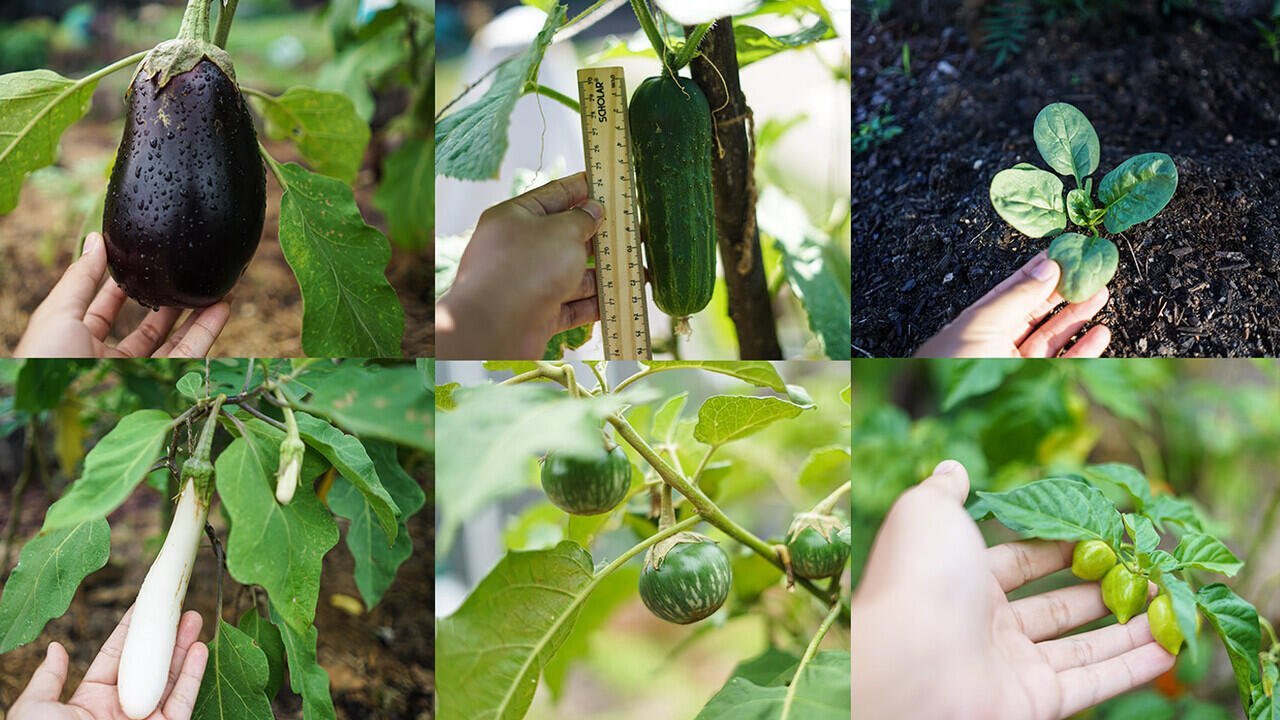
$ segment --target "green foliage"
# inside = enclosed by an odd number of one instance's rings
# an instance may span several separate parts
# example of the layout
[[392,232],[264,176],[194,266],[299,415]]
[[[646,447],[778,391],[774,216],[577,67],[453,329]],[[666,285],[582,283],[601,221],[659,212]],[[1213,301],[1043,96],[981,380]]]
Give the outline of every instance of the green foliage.
[[999,68],[1005,61],[1021,52],[1032,21],[1031,0],[997,0],[987,5],[987,15],[983,18],[984,42],[985,48],[994,55],[993,66]]
[[860,124],[852,139],[852,152],[854,156],[866,153],[902,133],[902,128],[895,124],[896,120],[895,116],[889,113],[889,107],[887,103],[881,110],[874,113],[864,122]]

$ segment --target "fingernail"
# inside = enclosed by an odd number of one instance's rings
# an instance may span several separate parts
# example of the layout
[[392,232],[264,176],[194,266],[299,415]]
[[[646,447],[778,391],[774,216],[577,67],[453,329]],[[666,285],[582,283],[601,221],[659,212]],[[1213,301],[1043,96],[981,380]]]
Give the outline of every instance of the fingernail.
[[581,207],[598,222],[603,218],[605,210],[602,204],[593,199],[588,199],[582,203]]
[[86,238],[82,250],[82,256],[88,255],[92,252],[96,252],[102,245],[103,239],[101,235],[97,233],[90,233]]
[[941,462],[936,466],[933,472],[934,476],[947,475],[956,472],[962,469],[962,465],[957,460],[949,459]]
[[1032,277],[1040,281],[1045,281],[1049,279],[1053,276],[1053,269],[1048,258],[1044,258],[1034,267],[1031,273]]

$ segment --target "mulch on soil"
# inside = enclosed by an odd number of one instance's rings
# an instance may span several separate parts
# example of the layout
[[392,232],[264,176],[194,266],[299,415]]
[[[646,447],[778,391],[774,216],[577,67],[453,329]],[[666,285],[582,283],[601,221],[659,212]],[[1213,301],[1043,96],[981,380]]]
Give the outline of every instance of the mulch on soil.
[[[1135,4],[1134,11],[1092,21],[1036,22],[1024,52],[995,69],[990,54],[972,49],[957,20],[960,3],[930,3],[928,14],[901,2],[879,27],[855,14],[853,40],[853,120],[855,129],[887,103],[903,133],[854,160],[852,344],[859,355],[905,357],[989,289],[1047,246],[1050,240],[1025,238],[1002,221],[992,207],[987,192],[994,173],[1024,161],[1046,168],[1032,137],[1033,118],[1049,102],[1066,101],[1080,108],[1098,131],[1102,153],[1094,184],[1131,155],[1156,151],[1171,155],[1179,172],[1179,186],[1170,204],[1154,218],[1112,238],[1121,252],[1109,302],[1094,320],[1112,328],[1109,356],[1251,356],[1280,354],[1280,69],[1248,19],[1220,19],[1211,12],[1160,14],[1158,2]],[[902,43],[909,44],[912,76],[884,70],[902,65]]]

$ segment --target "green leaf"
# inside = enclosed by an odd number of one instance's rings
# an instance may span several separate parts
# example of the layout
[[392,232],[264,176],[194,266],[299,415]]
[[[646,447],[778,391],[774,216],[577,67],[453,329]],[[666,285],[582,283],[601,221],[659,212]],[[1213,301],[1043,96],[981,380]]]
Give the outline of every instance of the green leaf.
[[969,398],[983,395],[999,387],[1010,376],[1016,372],[1023,366],[1024,360],[1020,358],[1012,358],[996,359],[964,359],[948,364],[950,373],[946,381],[948,386],[941,408],[945,412],[954,408]]
[[273,139],[290,139],[308,164],[319,174],[338,179],[349,185],[353,184],[359,171],[370,137],[369,125],[359,114],[350,98],[341,93],[296,86],[277,97],[256,93],[248,93],[264,117],[266,134]]
[[344,477],[335,481],[327,496],[328,505],[333,512],[352,521],[346,532],[346,544],[355,561],[354,577],[366,606],[371,609],[378,604],[393,581],[400,565],[411,556],[414,546],[407,529],[407,520],[419,511],[425,502],[425,492],[398,464],[395,445],[375,440],[366,440],[365,446],[385,487],[402,511],[393,547],[388,547],[383,534],[378,529],[378,520],[367,499]]
[[828,651],[818,652],[794,680],[796,686],[792,692],[784,685],[761,686],[746,678],[735,675],[704,707],[695,720],[777,720],[781,718],[803,718],[807,720],[848,720],[852,709],[850,691],[850,653],[846,651]]
[[512,386],[482,386],[461,388],[452,393],[458,408],[440,416],[438,443],[448,451],[439,454],[437,472],[437,498],[443,518],[436,538],[436,556],[446,556],[462,521],[498,499],[523,492],[526,487],[514,480],[525,477],[530,462],[551,448],[569,454],[599,451],[601,439],[600,429],[606,417],[627,402],[626,398],[613,395],[571,399],[559,388],[538,384],[524,384]]
[[348,361],[328,372],[310,372],[284,387],[285,394],[295,406],[312,414],[322,416],[350,432],[365,438],[378,438],[430,452],[434,450],[431,434],[433,426],[431,391],[423,386],[419,372],[411,366],[386,366]]
[[1261,643],[1261,632],[1258,613],[1255,607],[1237,595],[1227,586],[1221,583],[1213,583],[1200,587],[1196,592],[1196,603],[1205,614],[1206,619],[1218,634],[1227,652],[1241,698],[1249,697],[1249,687],[1259,681],[1258,655]]
[[1053,174],[1028,166],[1019,166],[1014,168],[1003,170],[996,174],[992,181],[989,194],[993,206],[999,215],[1017,230],[1032,238],[1046,237],[1064,231],[1067,219],[1061,180]]
[[168,414],[159,410],[139,410],[124,417],[86,456],[82,475],[61,498],[50,507],[45,518],[42,532],[78,525],[86,520],[104,517],[121,504],[143,478],[159,456],[172,420]]
[[1103,288],[1116,274],[1119,255],[1116,246],[1108,239],[1097,237],[1088,237],[1075,233],[1064,233],[1051,243],[1047,253],[1047,258],[1058,263],[1061,269],[1057,291],[1067,302],[1076,303],[1086,301]]
[[1083,186],[1083,178],[1096,170],[1100,157],[1100,148],[1096,131],[1081,111],[1072,105],[1060,102],[1048,105],[1039,112],[1035,120],[1033,133],[1037,147],[1048,165],[1060,174],[1074,176],[1078,187]]
[[193,720],[225,720],[247,718],[273,718],[272,709],[265,690],[269,679],[269,666],[266,656],[250,636],[219,618],[217,634],[209,645],[209,657],[192,716]]
[[61,616],[68,608],[79,585],[86,576],[104,566],[109,556],[110,530],[106,518],[98,517],[75,525],[40,534],[25,545],[0,597],[0,654],[32,641],[39,635],[49,620]]
[[673,396],[666,400],[655,414],[652,423],[652,437],[661,442],[666,442],[670,440],[676,424],[687,403],[689,393],[685,391]]
[[425,249],[433,234],[434,222],[434,136],[408,139],[384,161],[382,181],[374,198],[374,205],[384,213],[392,242],[411,250]]
[[543,360],[559,360],[563,358],[563,354],[566,349],[577,349],[590,340],[593,334],[594,322],[555,334],[549,340],[543,354]]
[[1076,188],[1068,192],[1066,201],[1068,216],[1071,222],[1082,227],[1089,227],[1094,221],[1095,208],[1092,200],[1084,189]]
[[58,358],[54,359],[29,359],[22,363],[14,389],[13,409],[20,411],[34,413],[54,408],[59,404],[66,388],[73,382],[81,368],[92,365],[83,361]]
[[528,82],[533,78],[553,35],[565,21],[566,5],[557,4],[539,33],[526,52],[499,65],[492,84],[479,100],[442,118],[436,126],[436,169],[439,174],[465,180],[484,180],[496,178],[506,149],[510,115],[519,97],[524,94]]
[[191,371],[182,376],[176,384],[176,388],[180,393],[189,398],[194,400],[198,400],[207,396],[205,379],[203,373],[198,371]]
[[773,364],[767,361],[738,361],[734,362],[718,361],[674,361],[652,362],[641,361],[647,371],[656,372],[694,368],[729,376],[762,388],[767,388],[782,394],[787,391],[786,384],[778,373]]
[[521,718],[534,697],[539,675],[571,632],[593,576],[592,558],[582,547],[566,540],[551,550],[508,553],[471,593],[455,613],[439,622],[437,678],[440,716],[454,718]]
[[302,412],[296,412],[295,417],[300,436],[305,443],[319,451],[364,498],[373,511],[384,534],[383,545],[390,548],[395,542],[400,511],[382,484],[372,461],[359,440],[324,421]]
[[635,602],[637,585],[640,573],[638,567],[621,567],[597,584],[583,604],[570,632],[559,649],[543,667],[543,677],[554,697],[558,697],[562,691],[565,681],[574,661],[589,656],[593,639],[615,616],[615,612],[627,605]]
[[1173,553],[1174,557],[1183,565],[1221,574],[1229,577],[1235,575],[1244,565],[1226,545],[1212,535],[1196,532],[1189,532],[1183,535]]
[[1003,524],[1013,530],[1026,532],[1038,538],[1053,540],[1075,540],[1100,539],[1117,546],[1123,535],[1121,516],[1112,503],[1096,488],[1078,479],[1067,477],[1053,477],[1036,481],[1007,492],[976,492]]
[[339,533],[331,515],[308,486],[300,486],[290,504],[282,506],[275,501],[273,480],[279,454],[264,444],[255,444],[244,438],[236,438],[215,462],[219,495],[232,521],[227,543],[227,564],[230,575],[243,584],[258,584],[264,586],[275,607],[295,631],[304,632],[314,620],[323,556],[337,543]]
[[809,328],[820,341],[827,357],[834,360],[850,360],[850,278],[847,263],[831,264],[833,240],[810,224],[801,205],[793,199],[768,188],[762,197],[758,214],[761,230],[775,238],[775,246],[781,254],[781,263],[791,290],[807,312]]
[[798,486],[818,492],[833,490],[850,479],[851,467],[850,448],[846,446],[830,446],[813,449],[805,460],[796,482]]
[[239,620],[236,626],[251,639],[264,654],[268,665],[268,676],[264,694],[269,700],[275,697],[283,683],[284,663],[284,646],[280,631],[265,617],[259,614],[256,607],[249,607]]
[[735,24],[733,31],[738,64],[740,68],[783,51],[802,48],[823,40],[836,37],[835,33],[826,22],[819,19],[811,26],[788,34],[772,36],[757,28],[746,24]]
[[49,70],[41,69],[0,75],[0,215],[6,214],[16,207],[22,184],[27,173],[54,163],[59,138],[64,131],[88,112],[97,81],[72,81]]
[[301,633],[281,617],[276,605],[272,603],[269,608],[272,622],[279,628],[286,649],[291,689],[303,698],[303,720],[332,720],[336,718],[327,672],[318,662],[316,649],[318,632],[314,624],[307,627],[305,633]]
[[1123,232],[1135,224],[1151,219],[1167,205],[1176,189],[1178,178],[1177,170],[1171,158],[1164,153],[1147,153],[1130,158],[1104,176],[1099,186],[1099,199],[1105,204],[1107,211],[1104,220],[1107,231],[1113,233]]
[[304,302],[302,343],[308,357],[395,357],[401,354],[400,343],[404,330],[404,314],[396,294],[384,275],[390,256],[390,246],[380,232],[363,222],[351,188],[338,180],[313,173],[293,162],[278,167],[285,189],[281,204],[279,237],[284,254],[298,280]]
[[774,397],[759,397],[722,395],[708,398],[699,409],[697,423],[693,435],[699,442],[717,447],[731,441],[746,437],[762,429],[776,420],[793,418],[799,415],[805,408],[799,405]]

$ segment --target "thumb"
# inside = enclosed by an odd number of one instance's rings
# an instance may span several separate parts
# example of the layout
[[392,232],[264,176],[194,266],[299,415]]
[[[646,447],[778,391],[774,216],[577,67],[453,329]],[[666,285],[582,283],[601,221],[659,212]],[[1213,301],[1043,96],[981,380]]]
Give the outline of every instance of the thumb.
[[15,704],[27,704],[41,702],[55,702],[59,700],[66,678],[69,661],[66,651],[59,643],[53,642],[48,647],[45,659],[36,670],[26,688]]
[[1021,268],[998,286],[985,298],[987,307],[1010,321],[1023,321],[1034,324],[1062,301],[1054,292],[1062,271],[1057,263],[1041,255]]
[[86,238],[82,254],[66,271],[42,305],[47,310],[60,315],[74,315],[78,320],[83,316],[99,287],[107,270],[107,261],[103,237],[97,233],[91,233]]

